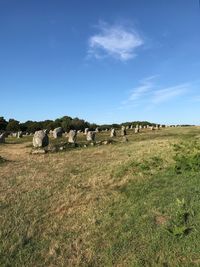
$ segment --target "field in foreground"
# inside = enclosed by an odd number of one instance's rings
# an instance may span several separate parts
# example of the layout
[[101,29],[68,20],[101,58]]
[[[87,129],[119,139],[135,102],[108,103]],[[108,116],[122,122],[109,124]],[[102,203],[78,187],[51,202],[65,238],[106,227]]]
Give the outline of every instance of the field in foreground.
[[[145,266],[161,266],[165,267],[174,266],[200,266],[200,128],[195,127],[186,128],[169,128],[160,130],[156,132],[145,132],[135,136],[130,130],[128,137],[129,142],[123,144],[118,137],[114,144],[83,148],[78,148],[63,152],[40,155],[30,155],[30,139],[26,138],[16,141],[12,139],[6,139],[7,143],[0,146],[0,266],[132,266],[136,267]],[[104,132],[103,137],[99,134],[98,138],[108,138]]]

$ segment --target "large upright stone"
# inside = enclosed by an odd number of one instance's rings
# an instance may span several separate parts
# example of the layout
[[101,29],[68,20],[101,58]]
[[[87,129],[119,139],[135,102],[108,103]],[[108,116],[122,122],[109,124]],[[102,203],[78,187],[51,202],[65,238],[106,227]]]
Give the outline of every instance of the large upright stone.
[[47,134],[42,130],[38,130],[40,131],[36,131],[33,137],[33,146],[37,148],[42,147],[44,147],[48,145],[49,143],[49,138]]
[[2,133],[1,135],[0,133],[0,143],[5,143],[5,141],[6,133]]
[[53,131],[53,137],[56,138],[62,137],[63,131],[61,127],[57,127],[59,128],[55,128]]
[[126,134],[126,130],[124,126],[122,126],[121,131],[121,136],[125,136]]
[[69,134],[68,135],[68,142],[71,143],[75,143],[76,142],[76,138],[77,134],[76,130],[70,130]]
[[111,129],[110,137],[116,137],[116,132],[114,128]]
[[86,136],[86,140],[89,141],[95,141],[95,132],[91,131],[88,131]]
[[85,128],[84,133],[86,136],[89,130],[89,128]]
[[139,133],[140,129],[139,131],[139,128],[135,128],[135,132],[136,134]]
[[22,131],[18,131],[17,136],[17,138],[22,138],[23,136],[23,135]]

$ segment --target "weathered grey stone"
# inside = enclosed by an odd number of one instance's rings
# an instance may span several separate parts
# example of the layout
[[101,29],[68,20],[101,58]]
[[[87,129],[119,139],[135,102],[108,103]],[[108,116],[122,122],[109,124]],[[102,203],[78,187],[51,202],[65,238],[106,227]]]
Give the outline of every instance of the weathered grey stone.
[[69,134],[68,135],[68,142],[71,143],[75,143],[76,142],[76,138],[77,134],[76,130],[70,130]]
[[37,148],[44,147],[48,145],[49,144],[49,140],[48,135],[42,130],[38,130],[40,131],[36,131],[33,137],[33,146]]
[[1,135],[0,133],[0,143],[5,143],[5,141],[6,133],[2,133]]
[[88,131],[87,133],[86,140],[89,141],[95,141],[95,132],[91,131]]
[[111,129],[110,137],[116,137],[116,132],[114,128]]
[[99,128],[97,127],[95,130],[96,134],[97,133],[99,132]]
[[125,136],[126,134],[126,130],[124,126],[122,126],[121,131],[121,136]]
[[22,131],[18,131],[17,134],[17,138],[22,138],[23,136],[23,135]]
[[135,134],[139,133],[140,129],[139,128],[135,128]]
[[47,151],[43,149],[39,148],[41,149],[36,149],[31,152],[31,154],[43,154],[47,153]]
[[61,127],[57,127],[59,128],[55,128],[53,131],[53,137],[56,138],[62,137],[63,131]]
[[89,128],[85,128],[84,134],[87,135],[87,134],[89,130]]

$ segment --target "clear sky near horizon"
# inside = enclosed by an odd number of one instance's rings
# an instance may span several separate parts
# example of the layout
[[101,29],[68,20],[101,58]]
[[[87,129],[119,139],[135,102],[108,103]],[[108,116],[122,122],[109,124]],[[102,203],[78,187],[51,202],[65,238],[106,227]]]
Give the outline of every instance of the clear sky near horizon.
[[0,115],[7,119],[14,118],[20,121],[54,119],[65,115],[82,118],[90,122],[102,123],[109,123],[142,120],[160,123],[173,124],[200,124],[200,8],[198,0],[35,0],[0,0]]

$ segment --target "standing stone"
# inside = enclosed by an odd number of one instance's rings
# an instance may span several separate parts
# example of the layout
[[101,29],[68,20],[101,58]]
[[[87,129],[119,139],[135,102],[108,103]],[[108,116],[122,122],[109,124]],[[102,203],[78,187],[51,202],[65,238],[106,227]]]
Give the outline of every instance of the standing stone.
[[17,138],[22,138],[23,136],[22,131],[18,131],[17,136]]
[[133,125],[132,126],[131,124],[130,129],[133,129]]
[[135,134],[139,133],[140,129],[139,131],[139,128],[135,128]]
[[142,129],[142,125],[141,126],[140,124],[139,129]]
[[96,134],[97,133],[99,132],[99,128],[97,127],[95,130]]
[[84,135],[88,135],[87,134],[89,130],[89,128],[85,128]]
[[116,137],[116,132],[114,128],[111,129],[110,137]]
[[68,135],[68,142],[71,143],[75,143],[76,142],[76,138],[77,134],[76,130],[70,130],[69,134]]
[[95,132],[91,131],[88,131],[86,136],[86,140],[89,141],[95,141]]
[[129,128],[129,126],[126,126],[127,131]]
[[57,127],[59,128],[55,128],[53,131],[53,137],[56,138],[62,137],[63,131],[61,127]]
[[126,130],[124,126],[122,126],[121,131],[121,136],[125,136],[126,134]]
[[0,143],[5,143],[5,141],[6,133],[2,133],[1,135],[0,133]]
[[40,131],[36,131],[33,137],[33,146],[37,148],[44,147],[48,145],[49,144],[49,140],[48,135],[42,130],[38,130]]

